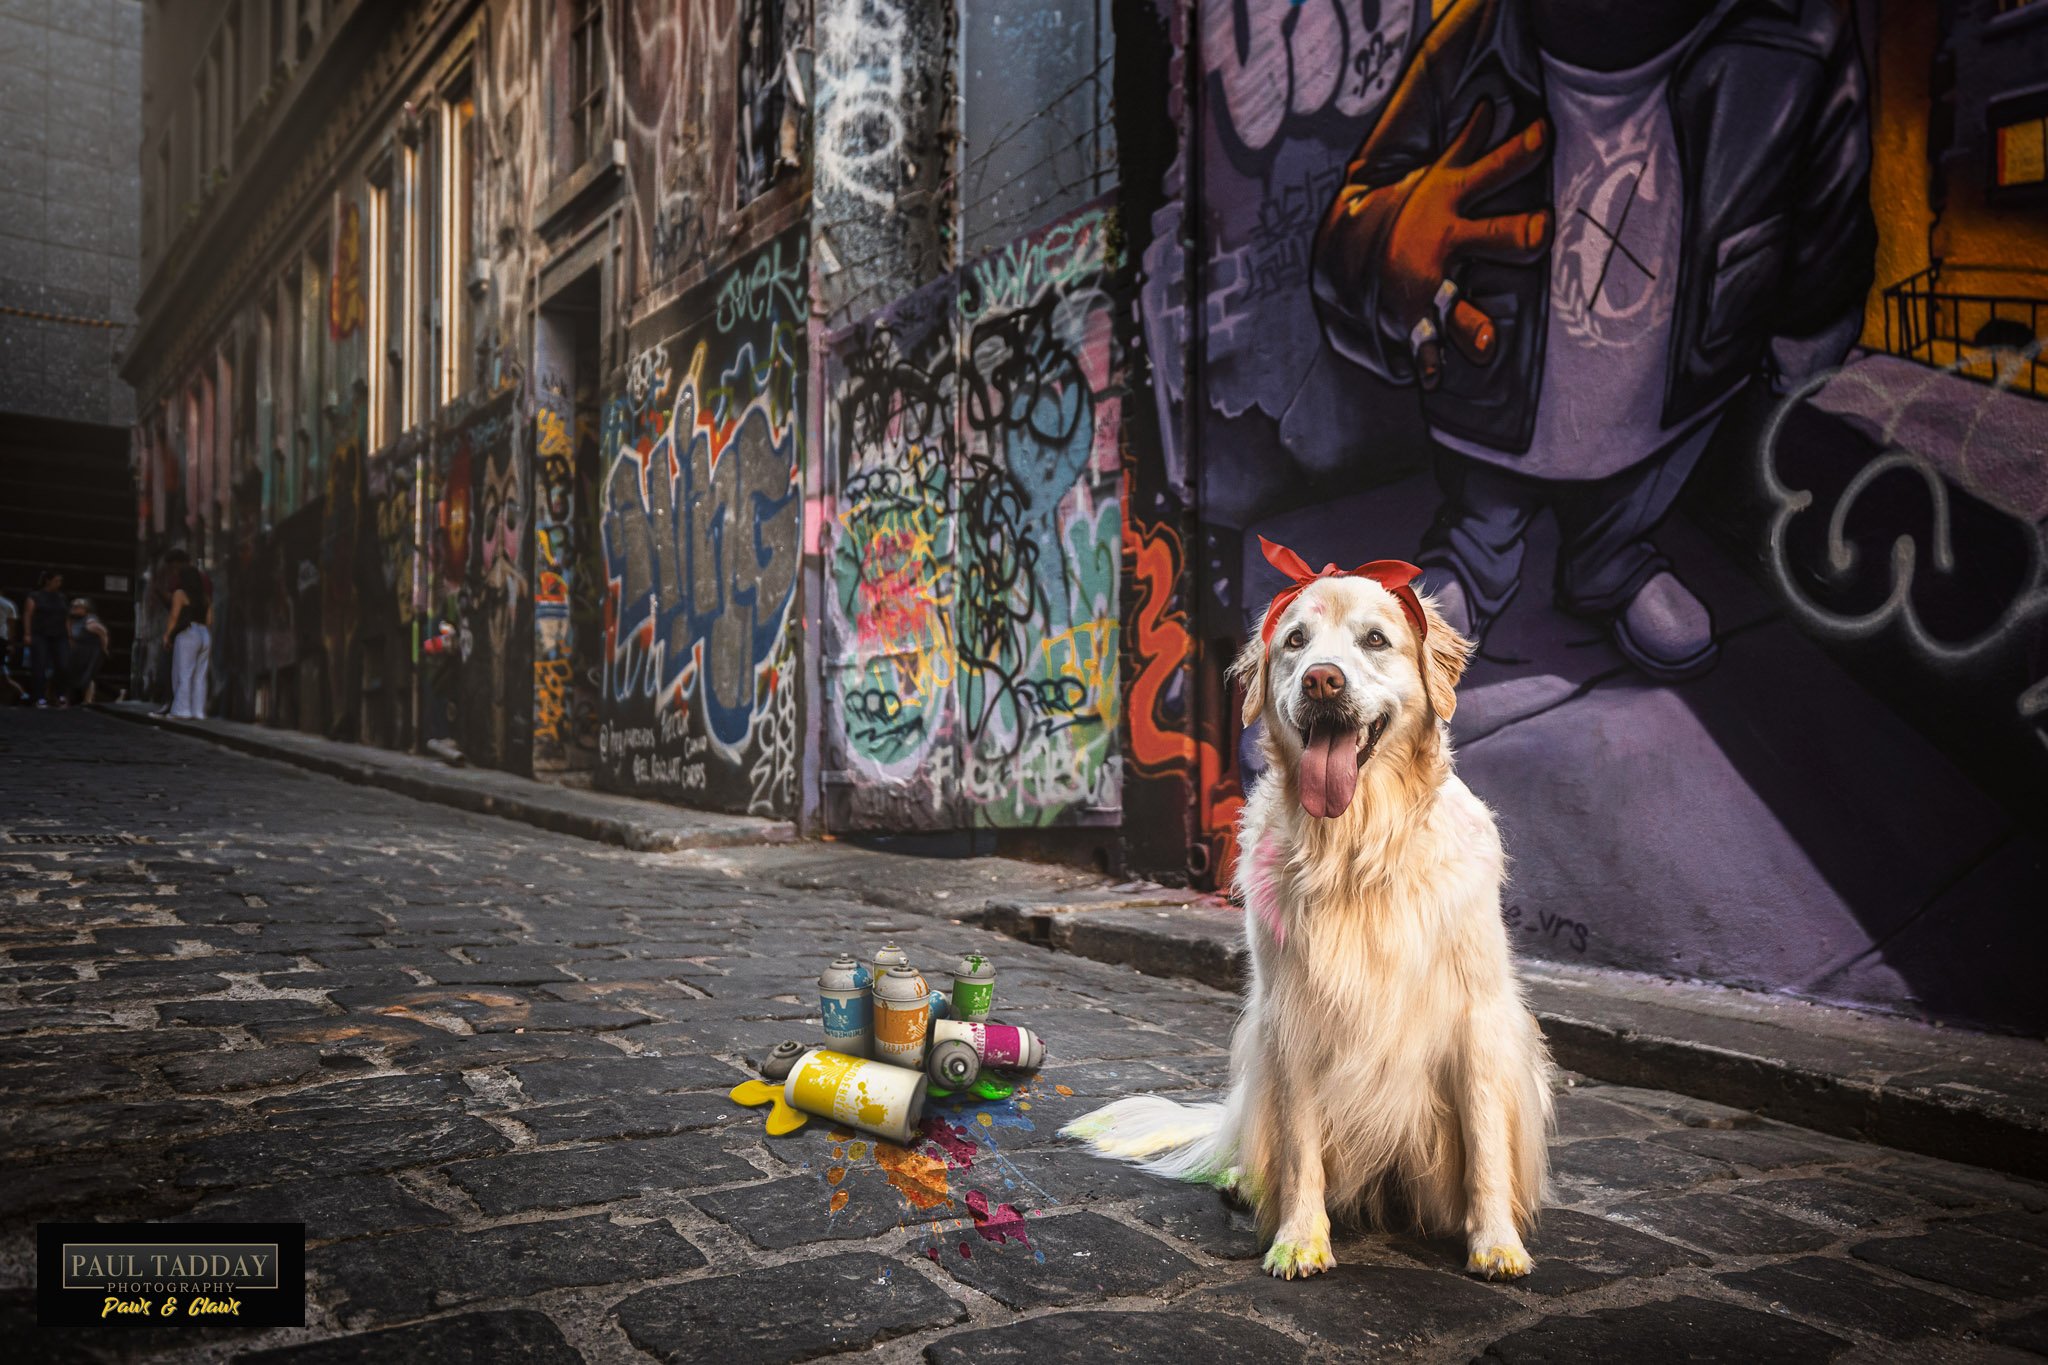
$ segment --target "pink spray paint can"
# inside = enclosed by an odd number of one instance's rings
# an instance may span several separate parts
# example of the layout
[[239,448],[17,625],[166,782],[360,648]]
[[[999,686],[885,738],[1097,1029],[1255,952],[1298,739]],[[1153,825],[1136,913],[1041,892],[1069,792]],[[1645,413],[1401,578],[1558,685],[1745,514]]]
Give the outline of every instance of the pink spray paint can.
[[1009,1070],[1035,1070],[1043,1064],[1045,1047],[1035,1033],[1025,1028],[998,1024],[966,1023],[955,1020],[940,1020],[932,1022],[930,1030],[934,1046],[946,1041],[964,1041],[974,1048],[984,1066]]

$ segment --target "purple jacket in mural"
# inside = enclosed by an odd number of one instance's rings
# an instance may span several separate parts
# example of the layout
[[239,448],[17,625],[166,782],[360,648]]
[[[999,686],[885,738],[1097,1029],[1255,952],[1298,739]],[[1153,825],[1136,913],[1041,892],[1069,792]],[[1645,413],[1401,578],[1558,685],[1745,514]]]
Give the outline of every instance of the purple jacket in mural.
[[[1868,198],[1869,155],[1866,84],[1850,18],[1833,0],[1724,0],[1695,34],[1671,76],[1668,95],[1683,175],[1684,228],[1662,417],[1672,427],[1759,372],[1773,343],[1851,336],[1874,275],[1875,226]],[[1347,178],[1316,236],[1314,286],[1319,315],[1337,351],[1384,378],[1405,383],[1415,375],[1406,335],[1379,307],[1386,233],[1406,205],[1416,172],[1436,160],[1484,100],[1497,110],[1484,146],[1495,147],[1546,115],[1543,74],[1527,11],[1536,0],[1467,0],[1451,7],[1425,38],[1348,170]],[[1542,373],[1548,301],[1547,263],[1513,264],[1469,258],[1453,270],[1465,297],[1494,320],[1498,340],[1490,363],[1478,366],[1447,347],[1442,382],[1422,398],[1428,422],[1438,430],[1507,452],[1529,449]],[[1549,174],[1540,170],[1504,186],[1469,211],[1477,215],[1523,213],[1549,206]]]

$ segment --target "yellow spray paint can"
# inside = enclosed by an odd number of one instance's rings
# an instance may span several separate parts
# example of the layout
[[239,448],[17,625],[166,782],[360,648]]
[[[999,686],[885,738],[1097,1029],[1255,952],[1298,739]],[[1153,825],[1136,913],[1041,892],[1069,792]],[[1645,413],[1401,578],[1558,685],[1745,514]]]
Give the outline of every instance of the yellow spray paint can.
[[806,1113],[832,1119],[898,1143],[908,1143],[921,1117],[928,1083],[923,1072],[867,1060],[822,1048],[805,1053],[792,1069],[785,1084],[785,1103]]

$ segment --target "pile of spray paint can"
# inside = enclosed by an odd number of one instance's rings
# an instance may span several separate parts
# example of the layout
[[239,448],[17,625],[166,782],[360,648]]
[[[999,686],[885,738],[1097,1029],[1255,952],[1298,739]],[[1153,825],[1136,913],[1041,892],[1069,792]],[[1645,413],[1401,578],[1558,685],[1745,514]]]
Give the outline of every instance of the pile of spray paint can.
[[1015,1088],[999,1074],[1034,1071],[1044,1062],[1045,1046],[1030,1029],[991,1022],[996,974],[990,959],[978,953],[965,956],[952,967],[950,992],[933,991],[900,948],[892,944],[876,950],[866,962],[847,955],[832,960],[818,981],[825,1048],[807,1048],[793,1041],[778,1045],[762,1068],[766,1079],[785,1081],[784,1100],[792,1109],[837,1121],[898,1142],[909,1142],[928,1095],[967,1090],[995,1098]]

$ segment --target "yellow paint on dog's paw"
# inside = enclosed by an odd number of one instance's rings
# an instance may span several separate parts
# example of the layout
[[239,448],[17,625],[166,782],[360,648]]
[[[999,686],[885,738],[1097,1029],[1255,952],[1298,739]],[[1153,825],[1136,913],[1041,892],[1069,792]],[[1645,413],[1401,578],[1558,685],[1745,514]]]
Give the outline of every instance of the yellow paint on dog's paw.
[[1317,1235],[1304,1244],[1276,1239],[1265,1255],[1262,1268],[1269,1274],[1283,1279],[1304,1278],[1331,1269],[1335,1263],[1327,1235]]
[[1517,1278],[1529,1274],[1533,1269],[1533,1261],[1522,1247],[1495,1245],[1482,1251],[1476,1250],[1468,1255],[1467,1273],[1480,1275],[1490,1280]]

